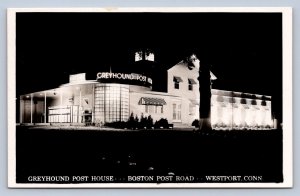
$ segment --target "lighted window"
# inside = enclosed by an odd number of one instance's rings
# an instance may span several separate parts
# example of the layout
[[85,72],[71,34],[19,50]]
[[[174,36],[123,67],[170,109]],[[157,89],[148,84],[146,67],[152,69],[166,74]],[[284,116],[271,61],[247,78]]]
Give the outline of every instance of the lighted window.
[[95,120],[100,122],[106,122],[125,121],[128,119],[129,115],[129,103],[128,99],[129,95],[129,90],[127,86],[123,85],[111,85],[113,84],[107,85],[100,84],[96,86],[95,91]]
[[149,113],[154,113],[154,105],[149,105]]
[[139,61],[142,60],[143,55],[142,51],[138,51],[140,52],[136,52],[135,55],[135,61]]
[[181,104],[178,104],[177,116],[177,120],[181,120]]
[[176,120],[176,104],[173,104],[173,120]]
[[145,113],[153,113],[157,114],[159,113],[163,113],[163,105],[167,105],[166,104],[165,100],[161,98],[145,97],[141,97],[138,103],[140,105],[145,105]]
[[157,107],[156,105],[156,109],[155,113],[161,113],[162,115],[163,111],[163,106],[158,105]]
[[149,61],[154,61],[154,54],[152,53],[147,54],[146,52],[145,59]]
[[148,113],[148,105],[145,105],[145,113]]
[[179,104],[173,103],[173,120],[181,120],[181,104]]
[[149,105],[145,105],[145,113],[157,113],[161,111],[162,110],[158,110],[160,109],[158,108],[163,106]]

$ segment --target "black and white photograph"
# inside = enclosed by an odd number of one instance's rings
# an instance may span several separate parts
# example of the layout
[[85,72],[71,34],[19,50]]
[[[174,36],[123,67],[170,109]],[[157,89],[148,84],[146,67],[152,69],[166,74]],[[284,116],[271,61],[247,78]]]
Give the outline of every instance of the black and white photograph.
[[292,187],[292,121],[291,8],[127,8],[93,9],[17,8],[8,10],[8,127],[9,163],[8,181],[9,187],[54,188],[58,187],[125,188],[151,188],[284,187]]

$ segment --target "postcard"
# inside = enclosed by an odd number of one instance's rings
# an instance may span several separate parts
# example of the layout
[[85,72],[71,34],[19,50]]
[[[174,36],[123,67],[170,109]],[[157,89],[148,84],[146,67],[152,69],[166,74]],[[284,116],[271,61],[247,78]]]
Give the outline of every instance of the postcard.
[[292,152],[292,7],[242,7],[238,8],[218,7],[180,7],[174,8],[164,7],[160,8],[11,8],[7,9],[8,93],[8,186],[12,188],[218,188],[222,187],[235,188],[284,188],[293,187]]

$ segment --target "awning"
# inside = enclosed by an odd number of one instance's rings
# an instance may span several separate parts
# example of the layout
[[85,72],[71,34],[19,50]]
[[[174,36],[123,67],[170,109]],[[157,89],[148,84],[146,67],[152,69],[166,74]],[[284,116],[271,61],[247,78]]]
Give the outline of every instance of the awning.
[[177,76],[174,76],[173,81],[175,82],[179,82],[177,83],[182,82],[184,81],[179,77]]
[[199,105],[199,100],[189,99],[191,103],[195,105]]
[[141,97],[138,103],[140,105],[166,105],[166,103],[164,99],[160,98],[155,98],[145,97]]
[[189,85],[190,84],[197,84],[194,79],[188,78]]

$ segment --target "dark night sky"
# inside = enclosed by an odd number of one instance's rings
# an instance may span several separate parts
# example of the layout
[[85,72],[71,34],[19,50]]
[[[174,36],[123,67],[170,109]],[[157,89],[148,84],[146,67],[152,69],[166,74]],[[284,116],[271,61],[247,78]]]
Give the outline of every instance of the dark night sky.
[[274,111],[281,113],[282,99],[282,15],[277,13],[150,13],[17,13],[17,95],[57,87],[61,84],[67,82],[69,73],[86,72],[94,73],[95,78],[98,71],[108,71],[110,66],[115,67],[122,67],[130,65],[134,58],[133,51],[137,48],[144,47],[153,49],[156,54],[155,59],[160,66],[169,67],[177,63],[184,57],[192,52],[196,52],[200,59],[201,63],[211,65],[213,73],[219,78],[214,84],[213,88],[269,95],[273,96]]

